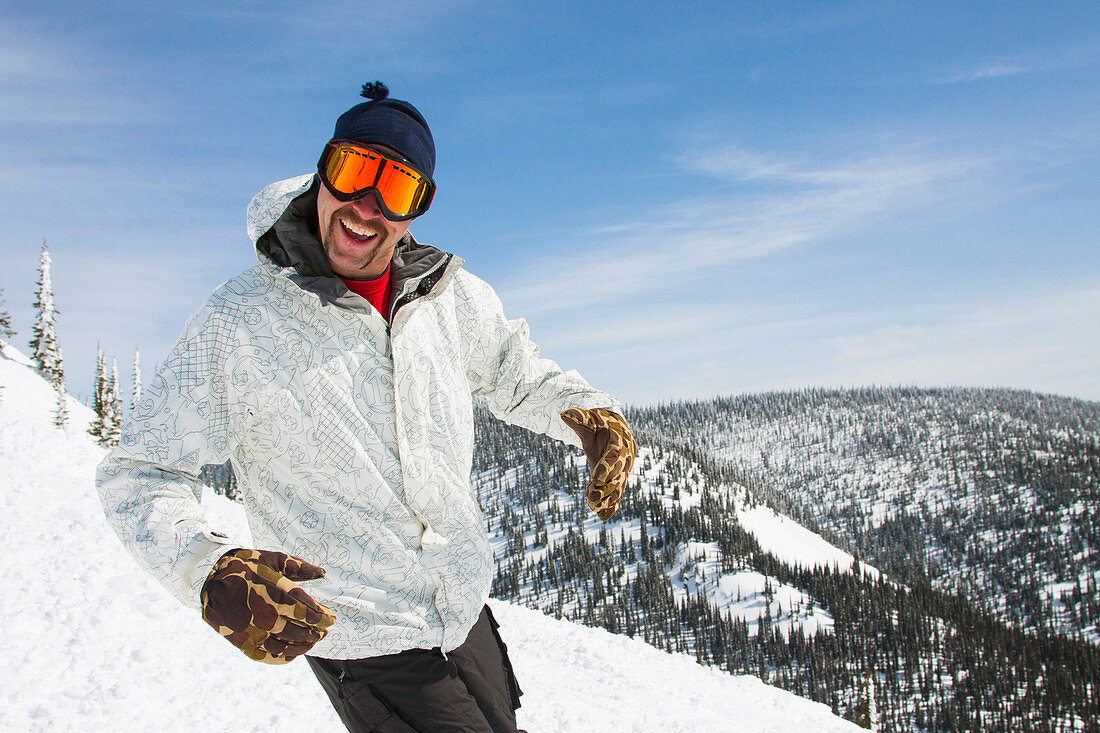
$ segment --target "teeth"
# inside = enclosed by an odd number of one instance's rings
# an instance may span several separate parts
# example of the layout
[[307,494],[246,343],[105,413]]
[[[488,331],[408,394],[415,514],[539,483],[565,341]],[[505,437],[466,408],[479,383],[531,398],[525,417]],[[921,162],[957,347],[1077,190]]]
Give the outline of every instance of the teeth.
[[369,229],[363,229],[354,225],[346,220],[341,220],[342,225],[353,233],[359,236],[376,236],[377,233]]

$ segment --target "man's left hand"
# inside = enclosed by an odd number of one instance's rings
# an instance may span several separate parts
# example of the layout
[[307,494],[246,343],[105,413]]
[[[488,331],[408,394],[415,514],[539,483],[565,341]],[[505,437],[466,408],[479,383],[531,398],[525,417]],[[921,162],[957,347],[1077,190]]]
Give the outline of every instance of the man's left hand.
[[580,437],[591,471],[591,478],[586,491],[586,498],[590,507],[602,521],[606,521],[616,512],[635,459],[636,445],[630,429],[624,419],[618,414],[602,408],[585,409],[573,407],[561,412],[561,419]]

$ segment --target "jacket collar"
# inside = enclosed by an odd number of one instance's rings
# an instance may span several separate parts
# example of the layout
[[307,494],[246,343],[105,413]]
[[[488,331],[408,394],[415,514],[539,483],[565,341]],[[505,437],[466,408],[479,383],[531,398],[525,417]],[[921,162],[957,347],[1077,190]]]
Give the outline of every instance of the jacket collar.
[[[325,304],[333,304],[353,310],[370,310],[364,301],[351,293],[330,267],[320,242],[316,210],[319,183],[316,174],[280,181],[267,187],[254,198],[248,209],[248,224],[260,262],[273,266],[303,289],[317,294]],[[407,232],[395,249],[391,265],[391,322],[398,308],[430,292],[461,259],[432,246],[418,242]]]

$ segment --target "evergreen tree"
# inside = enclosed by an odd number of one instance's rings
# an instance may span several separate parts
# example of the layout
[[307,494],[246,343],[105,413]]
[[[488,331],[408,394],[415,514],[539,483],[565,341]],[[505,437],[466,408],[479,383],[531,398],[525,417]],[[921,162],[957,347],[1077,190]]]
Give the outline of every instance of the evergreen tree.
[[877,707],[875,696],[875,687],[873,675],[869,672],[865,679],[856,713],[855,722],[861,727],[875,731],[879,731]]
[[[64,385],[64,379],[63,374],[60,374],[57,382],[55,388],[57,399],[54,416],[54,425],[60,428],[65,426],[68,422],[69,416],[67,402],[67,394]],[[58,353],[58,363],[60,364],[61,357],[59,348]]]
[[104,402],[105,412],[104,424],[105,434],[105,445],[112,447],[117,445],[120,438],[123,421],[122,399],[120,392],[117,364],[117,360],[112,359],[112,368],[110,380],[107,385],[108,389]]
[[0,337],[6,338],[10,338],[16,334],[11,322],[11,316],[4,307],[3,289],[0,287]]
[[132,371],[132,392],[130,404],[131,413],[136,410],[141,398],[143,388],[141,375],[140,362],[140,355],[136,346],[134,356]]
[[87,431],[100,445],[104,445],[106,433],[105,428],[105,407],[107,388],[105,370],[105,357],[101,348],[97,344],[97,353],[96,368],[93,385],[93,411],[95,416]]
[[63,384],[63,372],[60,348],[58,342],[55,329],[56,312],[54,308],[51,275],[51,260],[44,239],[40,260],[38,288],[35,295],[35,320],[32,330],[32,338],[30,344],[32,355],[37,371],[56,389],[61,389]]
[[93,390],[93,409],[96,415],[87,431],[101,446],[112,447],[118,444],[122,423],[122,409],[118,383],[117,362],[113,358],[111,376],[107,376],[105,356],[101,348],[97,347],[97,358],[95,378]]

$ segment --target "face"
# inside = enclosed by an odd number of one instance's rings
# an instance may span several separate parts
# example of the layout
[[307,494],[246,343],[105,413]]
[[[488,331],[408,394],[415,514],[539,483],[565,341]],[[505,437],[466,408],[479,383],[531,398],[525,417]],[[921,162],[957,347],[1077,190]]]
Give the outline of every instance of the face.
[[381,276],[391,260],[395,246],[409,228],[411,220],[394,222],[384,218],[372,193],[354,201],[344,202],[334,198],[323,183],[318,187],[317,212],[323,248],[333,271],[338,275],[352,279],[371,279]]

